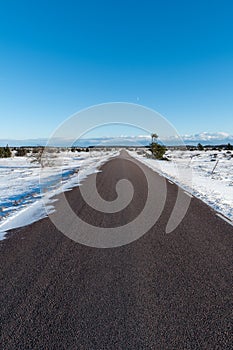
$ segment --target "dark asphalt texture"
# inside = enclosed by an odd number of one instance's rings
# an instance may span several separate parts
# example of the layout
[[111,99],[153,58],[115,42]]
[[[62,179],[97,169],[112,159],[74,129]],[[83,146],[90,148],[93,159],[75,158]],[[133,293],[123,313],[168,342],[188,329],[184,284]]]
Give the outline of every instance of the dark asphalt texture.
[[[39,221],[26,227],[12,230],[1,243],[1,349],[31,349],[83,349],[87,350],[116,349],[128,350],[147,349],[165,350],[188,349],[233,349],[232,324],[232,315],[233,227],[218,217],[212,209],[196,198],[192,198],[187,214],[175,231],[169,234],[165,234],[165,228],[175,202],[178,188],[167,181],[168,194],[165,207],[161,216],[152,229],[135,242],[121,247],[109,249],[99,249],[87,247],[74,242],[59,232],[48,218]],[[105,200],[112,200],[116,198],[115,185],[118,180],[124,178],[130,179],[135,191],[133,199],[129,206],[120,213],[112,214],[103,214],[93,210],[83,201],[78,187],[66,193],[67,199],[74,210],[86,221],[96,225],[105,227],[118,226],[130,221],[138,215],[144,206],[147,194],[146,181],[142,171],[126,159],[124,152],[121,157],[110,160],[103,167],[97,178],[98,191]],[[151,171],[144,165],[145,171]],[[155,179],[160,175],[154,173]]]

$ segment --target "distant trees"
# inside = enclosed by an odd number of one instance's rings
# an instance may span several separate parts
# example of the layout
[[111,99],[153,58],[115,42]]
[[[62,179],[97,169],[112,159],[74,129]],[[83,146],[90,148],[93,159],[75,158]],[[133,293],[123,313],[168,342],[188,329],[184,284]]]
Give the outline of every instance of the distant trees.
[[152,153],[155,158],[160,160],[164,159],[164,155],[166,151],[166,147],[162,145],[157,142],[158,135],[156,133],[152,133],[151,135],[151,139],[152,141],[150,145],[149,149]]
[[84,151],[88,152],[90,150],[88,149],[87,151],[87,148],[81,148],[74,146],[71,147],[71,152],[80,152]]
[[[232,146],[229,142],[226,146],[226,144],[218,145],[206,145],[204,146],[200,143],[198,143],[196,147],[193,148],[193,150],[197,149],[197,150],[201,151],[209,149],[216,150],[220,151],[226,149],[224,150],[229,150],[229,151],[233,150],[233,144]],[[191,150],[190,147],[189,149]]]
[[26,148],[22,147],[18,148],[15,154],[15,156],[17,156],[22,157],[27,155],[28,151]]
[[226,147],[226,150],[233,150],[233,147],[229,142]]
[[0,147],[0,158],[6,158],[11,157],[11,151],[8,145],[5,146],[7,147]]
[[204,149],[203,145],[200,143],[198,143],[197,147],[199,151],[203,151]]

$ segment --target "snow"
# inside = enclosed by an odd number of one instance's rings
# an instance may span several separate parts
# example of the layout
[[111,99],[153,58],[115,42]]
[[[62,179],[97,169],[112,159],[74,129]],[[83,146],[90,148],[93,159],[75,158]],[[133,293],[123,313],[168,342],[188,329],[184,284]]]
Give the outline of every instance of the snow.
[[[182,151],[176,150],[171,151],[166,151],[166,157],[171,161],[161,161],[149,158],[138,154],[134,151],[128,152],[133,156],[151,168],[183,188],[188,192],[200,199],[209,205],[215,210],[222,214],[231,220],[233,220],[233,152],[221,151],[215,151],[211,150],[207,151],[190,151],[186,150]],[[215,171],[213,170],[216,165]]]
[[[119,152],[90,151],[92,152],[66,152],[60,153],[53,158],[53,165],[42,169],[39,164],[31,163],[31,157],[16,157],[0,159],[0,191],[1,195],[0,200],[0,239],[3,239],[7,231],[11,229],[24,226],[43,218],[47,216],[47,211],[53,212],[53,197],[57,194],[69,190],[78,185],[87,176],[97,171],[100,165],[107,161],[111,157],[116,156]],[[46,211],[43,204],[46,203]]]
[[[112,157],[116,156],[119,152],[90,151],[92,152],[66,152],[60,153],[53,160],[53,166],[45,167],[42,171],[39,164],[31,163],[30,157],[16,157],[0,159],[0,238],[4,238],[6,232],[11,229],[27,225],[40,219],[47,216],[44,206],[44,200],[46,203],[46,209],[54,210],[53,203],[55,195],[79,185],[82,180],[90,174],[98,171],[98,167]],[[128,151],[131,155],[174,182],[193,195],[201,199],[217,211],[221,213],[233,221],[233,152],[229,153],[225,151],[185,151],[167,151],[166,155],[171,161],[160,161],[153,159],[149,159],[142,155],[138,155],[135,151]],[[217,165],[213,173],[212,172],[215,165]]]

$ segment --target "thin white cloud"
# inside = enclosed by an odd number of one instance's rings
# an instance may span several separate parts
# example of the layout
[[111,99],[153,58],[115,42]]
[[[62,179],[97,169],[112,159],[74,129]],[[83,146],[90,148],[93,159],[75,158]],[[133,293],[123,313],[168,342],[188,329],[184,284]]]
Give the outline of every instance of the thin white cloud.
[[[223,144],[228,142],[233,143],[233,135],[222,131],[213,133],[205,132],[189,135],[164,137],[158,139],[166,145],[177,145],[182,143],[189,144],[196,144],[200,142],[204,144]],[[115,137],[107,137],[91,138],[87,139],[83,138],[76,141],[75,144],[82,146],[99,145],[148,145],[151,141],[151,135],[138,135],[134,136],[120,135]],[[38,139],[16,140],[5,139],[0,141],[0,146],[5,146],[7,143],[11,146],[31,146],[46,145],[47,141],[46,139]],[[56,146],[70,146],[73,144],[73,140],[62,138],[53,139],[53,144]]]
[[202,133],[190,135],[185,135],[184,134],[183,139],[193,141],[197,140],[200,141],[215,141],[213,140],[220,141],[231,139],[233,139],[233,135],[228,134],[230,133],[222,132],[218,132],[212,133],[206,132],[202,132]]

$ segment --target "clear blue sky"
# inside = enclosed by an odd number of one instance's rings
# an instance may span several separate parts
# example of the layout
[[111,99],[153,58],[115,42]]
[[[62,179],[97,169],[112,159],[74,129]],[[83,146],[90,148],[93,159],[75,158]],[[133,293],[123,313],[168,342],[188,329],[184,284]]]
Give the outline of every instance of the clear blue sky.
[[1,2],[0,11],[0,138],[32,138],[49,136],[56,126],[70,115],[85,107],[104,102],[121,101],[141,104],[156,110],[165,116],[176,127],[180,134],[191,134],[205,131],[210,132],[225,131],[233,134],[233,1],[170,1],[161,0],[141,1],[88,1],[52,0],[31,1],[6,0]]

